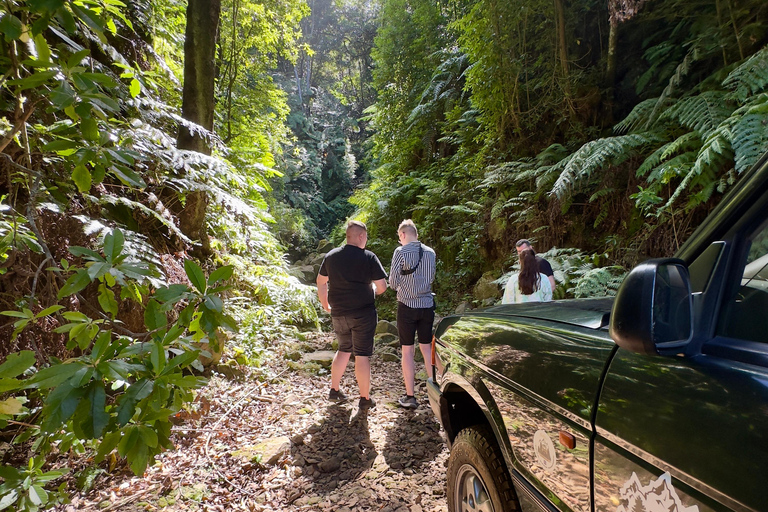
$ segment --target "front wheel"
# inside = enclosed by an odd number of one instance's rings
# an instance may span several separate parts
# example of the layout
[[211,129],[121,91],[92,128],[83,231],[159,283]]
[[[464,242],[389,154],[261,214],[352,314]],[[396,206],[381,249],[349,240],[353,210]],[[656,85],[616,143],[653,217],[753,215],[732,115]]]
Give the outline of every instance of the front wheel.
[[510,477],[506,471],[502,456],[493,436],[487,427],[473,426],[461,430],[455,440],[450,453],[447,469],[447,495],[449,512],[518,512],[519,508]]

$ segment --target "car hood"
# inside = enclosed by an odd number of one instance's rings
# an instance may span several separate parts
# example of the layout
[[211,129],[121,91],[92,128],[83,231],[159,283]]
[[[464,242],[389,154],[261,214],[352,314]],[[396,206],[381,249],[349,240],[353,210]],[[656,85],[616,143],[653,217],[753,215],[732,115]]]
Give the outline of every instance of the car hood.
[[529,303],[498,305],[478,310],[469,311],[464,315],[484,315],[488,314],[531,318],[575,325],[587,328],[596,329],[607,327],[614,298],[600,298],[598,299],[579,299],[563,300],[540,303]]

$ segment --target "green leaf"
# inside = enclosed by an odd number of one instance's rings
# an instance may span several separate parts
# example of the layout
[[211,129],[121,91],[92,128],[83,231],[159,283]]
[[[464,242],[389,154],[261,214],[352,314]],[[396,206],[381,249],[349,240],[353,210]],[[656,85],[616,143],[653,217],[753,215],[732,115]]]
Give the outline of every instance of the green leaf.
[[75,166],[71,176],[73,181],[77,187],[79,192],[82,193],[88,192],[90,190],[92,182],[92,178],[90,173],[84,164],[80,164]]
[[161,302],[172,302],[174,303],[181,299],[184,293],[189,292],[189,286],[182,284],[173,284],[166,287],[159,288],[154,294],[154,298]]
[[106,235],[104,239],[104,252],[108,260],[114,262],[122,251],[124,244],[124,236],[121,230],[115,228],[111,233]]
[[99,438],[109,421],[109,415],[105,412],[106,396],[103,381],[94,381],[90,387],[83,403],[88,406],[87,412],[80,423],[81,431],[87,439]]
[[0,312],[1,315],[17,318],[29,319],[31,316],[25,312],[8,310],[10,311],[6,311]]
[[141,92],[141,85],[138,79],[134,78],[133,78],[130,84],[130,93],[133,98],[137,97]]
[[217,296],[212,296],[210,295],[205,297],[204,303],[207,308],[216,312],[221,313],[223,308],[223,303],[222,299]]
[[216,283],[222,280],[227,280],[232,276],[234,268],[232,265],[227,265],[219,268],[210,274],[208,282],[211,286]]
[[142,425],[138,427],[139,429],[140,435],[143,441],[148,447],[155,448],[158,446],[158,437],[156,432],[147,426]]
[[68,380],[84,366],[82,362],[76,362],[72,363],[67,363],[57,364],[41,370],[25,382],[27,388],[38,388],[42,389],[55,387]]
[[49,62],[51,54],[50,49],[46,40],[42,34],[36,34],[33,39],[35,48],[38,54],[38,60],[40,61]]
[[121,434],[120,430],[115,432],[111,432],[105,435],[101,443],[95,456],[95,461],[98,463],[102,461],[109,453],[111,453],[118,444],[121,439]]
[[18,496],[18,492],[15,490],[10,490],[8,494],[6,494],[0,498],[0,510],[4,510],[12,505],[16,503]]
[[96,261],[104,261],[100,254],[88,248],[77,246],[73,246],[68,249],[70,253],[74,255],[79,257],[86,256]]
[[67,60],[67,67],[72,68],[80,64],[83,60],[91,52],[87,48],[82,50],[78,51],[70,56]]
[[171,360],[163,371],[164,375],[169,373],[177,367],[184,368],[188,366],[192,361],[196,360],[199,354],[200,350],[190,350],[178,355]]
[[150,360],[152,364],[154,370],[156,374],[160,374],[164,368],[166,364],[166,359],[165,350],[161,342],[157,342],[152,345],[152,349],[150,355]]
[[204,294],[206,290],[206,280],[203,272],[199,265],[189,258],[184,263],[185,272],[193,285],[199,293]]
[[96,120],[92,118],[83,118],[80,123],[82,134],[84,139],[94,142],[99,140],[99,130],[98,125]]
[[0,402],[0,414],[11,415],[20,414],[23,410],[23,405],[20,401],[13,397],[12,397]]
[[48,500],[48,494],[41,486],[33,485],[29,487],[28,495],[31,503],[36,506],[40,506],[46,504]]
[[63,287],[59,291],[58,296],[60,299],[70,295],[72,295],[84,289],[91,281],[90,277],[86,269],[79,269],[76,273],[71,276],[65,283]]
[[16,353],[9,354],[4,362],[0,366],[0,374],[5,378],[12,378],[21,374],[35,364],[35,355],[33,351],[26,350]]
[[143,475],[147,467],[149,455],[147,446],[142,438],[139,438],[127,455],[127,458],[130,464],[131,469],[135,475]]
[[122,426],[128,423],[135,413],[135,408],[137,403],[150,395],[154,388],[154,381],[144,378],[131,385],[125,393],[120,397],[117,412],[117,420],[119,425]]
[[0,30],[3,34],[6,42],[10,42],[17,39],[21,36],[23,30],[21,21],[15,16],[6,11],[0,21]]
[[147,304],[144,317],[146,326],[150,331],[166,326],[167,320],[165,314],[161,309],[160,305],[155,299],[150,299]]
[[125,457],[128,453],[134,446],[139,438],[138,428],[132,425],[125,428],[124,430],[122,439],[119,442],[117,446],[118,452],[121,456]]
[[59,138],[61,139],[56,139],[48,143],[43,146],[43,150],[48,151],[60,151],[79,147],[79,143],[67,139]]
[[55,305],[47,308],[43,310],[35,315],[35,318],[42,318],[46,316],[50,315],[64,308],[60,305]]
[[104,312],[110,314],[114,318],[118,315],[118,304],[114,292],[103,284],[99,284],[99,290],[98,301]]
[[68,381],[53,390],[49,395],[46,401],[43,409],[44,419],[41,425],[42,432],[54,432],[61,428],[64,424],[76,411],[81,400],[85,390],[81,388],[75,388]]

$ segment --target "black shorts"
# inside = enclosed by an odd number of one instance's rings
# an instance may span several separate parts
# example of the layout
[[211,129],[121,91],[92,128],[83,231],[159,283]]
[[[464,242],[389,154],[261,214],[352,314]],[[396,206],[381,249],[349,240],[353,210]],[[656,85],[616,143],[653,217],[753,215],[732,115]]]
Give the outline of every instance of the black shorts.
[[371,356],[373,352],[374,342],[374,336],[378,319],[377,314],[375,309],[372,308],[367,310],[342,316],[332,316],[332,324],[339,341],[339,352],[349,352],[356,356]]
[[415,337],[418,332],[418,340],[420,344],[427,344],[431,343],[433,326],[435,314],[434,308],[411,308],[398,301],[397,320],[397,324],[400,346],[413,346],[415,342]]

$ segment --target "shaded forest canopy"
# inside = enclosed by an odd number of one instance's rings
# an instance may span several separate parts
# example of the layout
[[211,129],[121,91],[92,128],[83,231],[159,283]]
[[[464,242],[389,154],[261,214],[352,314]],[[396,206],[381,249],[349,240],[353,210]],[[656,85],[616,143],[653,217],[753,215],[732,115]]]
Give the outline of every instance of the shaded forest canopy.
[[[645,257],[673,254],[720,198],[768,148],[768,6],[763,0],[520,0],[136,0],[10,0],[0,9],[0,199],[0,362],[0,427],[31,450],[15,457],[0,486],[0,503],[20,509],[49,506],[66,496],[45,483],[59,476],[45,465],[50,453],[95,450],[97,463],[114,453],[139,474],[169,442],[170,420],[204,383],[200,356],[215,356],[224,340],[240,363],[258,364],[282,333],[319,326],[315,291],[292,274],[288,264],[313,252],[323,238],[341,244],[343,222],[353,216],[369,225],[369,246],[388,266],[399,221],[411,217],[438,255],[437,290],[447,306],[460,302],[484,274],[494,280],[513,267],[514,241],[526,237],[553,262],[558,278],[557,298],[613,293],[627,268]],[[18,493],[14,483],[33,482]]]

